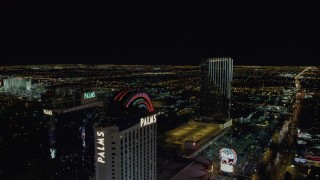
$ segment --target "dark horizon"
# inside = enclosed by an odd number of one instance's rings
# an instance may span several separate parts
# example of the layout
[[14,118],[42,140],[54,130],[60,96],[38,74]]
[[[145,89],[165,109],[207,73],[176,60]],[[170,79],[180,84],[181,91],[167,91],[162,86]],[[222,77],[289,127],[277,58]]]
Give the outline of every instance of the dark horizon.
[[63,6],[56,4],[16,3],[10,2],[5,6],[1,7],[3,17],[0,24],[4,27],[4,36],[1,41],[2,46],[1,61],[0,65],[39,64],[136,64],[199,65],[201,58],[210,57],[233,57],[235,65],[318,65],[314,62],[318,57],[318,32],[316,26],[317,16],[315,7],[298,4],[289,4],[265,5],[253,4],[249,7],[242,3],[229,6],[219,4],[212,6],[197,6],[193,4],[150,5],[134,4],[126,6],[111,4],[96,5],[86,4],[64,4]]
[[[261,57],[253,58],[255,57],[245,58],[223,55],[221,56],[214,56],[200,57],[196,59],[176,57],[177,58],[170,57],[161,59],[157,58],[148,58],[134,57],[134,56],[126,58],[121,59],[117,58],[109,58],[105,56],[82,56],[84,57],[76,56],[48,57],[7,57],[1,59],[5,60],[8,58],[8,63],[1,63],[0,66],[28,65],[33,65],[56,64],[74,64],[97,65],[105,64],[124,65],[170,65],[177,66],[184,65],[199,66],[201,61],[203,58],[222,57],[231,57],[234,61],[234,66],[318,66],[319,64],[315,61],[313,57],[307,56],[307,55],[304,57],[300,55],[299,56],[277,57]],[[129,58],[132,61],[128,61]],[[310,59],[305,59],[307,57]]]

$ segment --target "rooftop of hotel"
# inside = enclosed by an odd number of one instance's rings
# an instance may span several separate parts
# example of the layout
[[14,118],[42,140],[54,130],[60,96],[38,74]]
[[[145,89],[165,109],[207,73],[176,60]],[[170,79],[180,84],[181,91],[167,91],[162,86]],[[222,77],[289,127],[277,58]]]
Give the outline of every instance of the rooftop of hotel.
[[166,143],[171,144],[175,144],[183,146],[186,141],[199,142],[204,140],[213,138],[213,137],[223,130],[220,126],[219,124],[206,123],[200,122],[188,122],[190,123],[181,126],[166,133]]

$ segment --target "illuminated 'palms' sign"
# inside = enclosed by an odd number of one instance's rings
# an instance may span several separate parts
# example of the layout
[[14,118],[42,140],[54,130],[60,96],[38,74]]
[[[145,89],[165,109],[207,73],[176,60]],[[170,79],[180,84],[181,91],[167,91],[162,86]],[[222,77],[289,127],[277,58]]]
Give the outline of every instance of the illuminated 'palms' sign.
[[95,92],[85,92],[84,95],[84,99],[90,99],[96,97],[96,96]]

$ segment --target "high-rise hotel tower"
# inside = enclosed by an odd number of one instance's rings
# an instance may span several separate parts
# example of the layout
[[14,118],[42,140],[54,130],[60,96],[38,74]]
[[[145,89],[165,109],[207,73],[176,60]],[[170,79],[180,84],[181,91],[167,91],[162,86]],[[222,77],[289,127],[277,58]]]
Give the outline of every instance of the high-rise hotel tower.
[[[61,175],[66,179],[73,179],[73,177],[82,177],[83,179],[87,179],[94,174],[94,147],[93,143],[94,136],[93,127],[94,123],[99,121],[103,113],[103,102],[98,92],[97,87],[94,87],[88,84],[76,83],[69,83],[65,84],[54,85],[46,87],[46,92],[41,95],[43,107],[43,121],[46,122],[48,129],[48,137],[49,141],[48,145],[48,155],[51,160],[49,165],[50,169],[48,175],[48,179],[62,179]],[[70,166],[70,164],[82,164],[81,169],[77,166]]]
[[201,90],[200,111],[203,121],[223,121],[230,118],[231,98],[231,84],[233,76],[233,59],[226,57],[219,58],[212,58],[204,59],[201,63]]
[[151,101],[148,95],[141,91],[126,90],[115,95],[111,100],[107,108],[106,116],[106,122],[98,126],[94,127],[95,141],[95,155],[96,177],[97,180],[112,180],[116,179],[139,180],[156,180],[156,138],[157,118]]

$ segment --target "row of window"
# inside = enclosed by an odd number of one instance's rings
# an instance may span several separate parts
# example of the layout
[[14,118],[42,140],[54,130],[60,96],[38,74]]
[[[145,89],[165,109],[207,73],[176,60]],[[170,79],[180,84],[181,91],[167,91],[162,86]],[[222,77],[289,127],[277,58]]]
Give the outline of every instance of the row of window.
[[151,180],[156,178],[156,169],[150,169],[149,173],[146,171],[145,170],[142,174],[141,171],[136,171],[136,173],[132,174],[127,174],[121,173],[121,179],[130,179],[134,180],[138,179],[136,180],[144,179]]
[[[150,179],[155,179],[155,174],[156,170],[155,167],[155,163],[148,163],[148,161],[155,161],[156,157],[155,142],[156,132],[154,131],[155,127],[155,124],[153,124],[124,134],[120,136],[121,160],[121,179],[142,179],[140,177]],[[149,173],[146,173],[149,168],[150,171],[150,168],[153,169],[153,174],[154,174],[153,178],[147,178]],[[149,159],[149,156],[144,156],[146,151],[151,151],[153,157]],[[149,142],[150,139],[153,142]],[[112,148],[113,151],[116,148]],[[130,155],[132,151],[132,157]],[[135,159],[139,156],[140,158]]]
[[[145,136],[149,134],[153,134],[156,133],[155,128],[156,124],[151,124],[153,125],[149,125],[135,130],[127,133],[124,133],[124,138],[129,138],[130,141],[132,136],[132,138],[137,138],[138,136],[142,137],[140,136]],[[122,136],[119,137],[122,138]]]
[[[115,169],[115,159],[116,153],[114,152],[112,152],[111,156],[112,154],[112,165],[111,163],[112,167],[112,179],[115,179],[115,171],[114,173]],[[111,147],[112,151],[115,151],[117,149],[115,148],[117,147],[113,146]],[[112,145],[116,145],[116,142],[114,141],[111,142]],[[112,140],[114,137],[115,136],[111,136]]]

